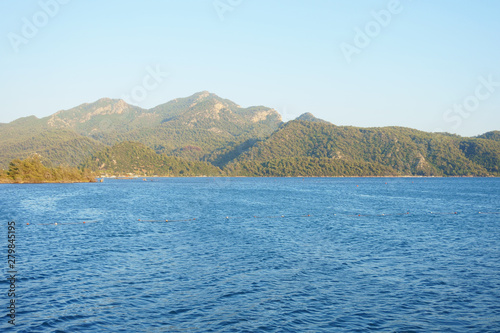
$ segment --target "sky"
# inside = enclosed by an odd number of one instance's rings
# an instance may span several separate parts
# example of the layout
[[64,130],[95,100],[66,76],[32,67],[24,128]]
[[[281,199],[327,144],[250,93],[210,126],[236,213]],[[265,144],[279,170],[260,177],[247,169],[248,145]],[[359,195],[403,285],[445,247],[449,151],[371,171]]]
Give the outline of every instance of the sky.
[[500,128],[500,4],[497,0],[472,1],[458,0],[360,0],[356,1],[338,0],[180,0],[110,1],[82,0],[0,0],[0,122],[6,123],[29,115],[42,117],[105,97],[121,99],[144,108],[150,108],[176,98],[188,96],[206,90],[245,106],[262,105],[276,109],[286,122],[306,112],[339,125],[368,127],[401,126],[432,132],[448,132],[470,137]]

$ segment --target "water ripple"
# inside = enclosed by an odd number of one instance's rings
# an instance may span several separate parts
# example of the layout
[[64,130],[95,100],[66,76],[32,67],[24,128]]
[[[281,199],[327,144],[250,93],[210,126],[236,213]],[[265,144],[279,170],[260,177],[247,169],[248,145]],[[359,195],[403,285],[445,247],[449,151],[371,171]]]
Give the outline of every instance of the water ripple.
[[[170,179],[153,182],[109,180],[101,184],[77,184],[0,186],[1,214],[17,220],[18,279],[16,332],[283,332],[380,331],[413,332],[442,331],[500,331],[500,232],[498,215],[453,214],[447,215],[427,214],[432,211],[498,211],[500,181],[496,179],[270,179],[212,179],[208,178]],[[0,326],[1,331],[12,330],[4,313]],[[176,223],[143,222],[138,220],[184,220]],[[405,215],[384,215],[409,211],[428,213]],[[6,229],[3,223],[0,239],[6,239]],[[0,288],[7,290],[9,283],[2,279]],[[98,223],[74,224],[85,220]],[[2,308],[8,300],[2,297]]]

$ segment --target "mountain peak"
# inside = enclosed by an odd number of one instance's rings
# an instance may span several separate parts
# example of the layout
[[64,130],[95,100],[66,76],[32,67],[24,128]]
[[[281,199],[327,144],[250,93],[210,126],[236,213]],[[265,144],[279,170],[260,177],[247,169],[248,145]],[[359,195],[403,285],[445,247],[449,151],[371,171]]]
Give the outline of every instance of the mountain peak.
[[206,98],[211,97],[218,98],[218,96],[214,94],[209,92],[210,91],[200,91],[202,92],[198,92],[192,95],[190,98],[192,98],[197,101],[200,101]]
[[70,128],[75,130],[81,134],[87,135],[95,131],[99,131],[104,128],[111,129],[110,124],[119,120],[117,119],[127,119],[135,117],[143,111],[139,107],[131,106],[121,99],[101,98],[94,102],[90,103],[85,103],[71,109],[58,111],[52,115],[47,117],[47,124],[53,128]]
[[113,99],[106,97],[104,97],[99,99],[95,102],[112,102],[113,100]]
[[296,120],[313,122],[330,123],[322,119],[320,119],[316,117],[311,113],[309,112],[305,112],[307,113],[303,113],[303,114],[296,118]]
[[196,96],[203,97],[207,97],[212,94],[208,91],[204,90],[205,91],[198,92],[193,95]]

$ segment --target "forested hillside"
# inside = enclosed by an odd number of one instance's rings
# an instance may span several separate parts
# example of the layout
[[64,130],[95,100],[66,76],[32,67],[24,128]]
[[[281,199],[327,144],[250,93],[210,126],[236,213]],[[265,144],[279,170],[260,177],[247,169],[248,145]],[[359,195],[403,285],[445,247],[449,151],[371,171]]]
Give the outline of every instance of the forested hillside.
[[8,124],[0,124],[0,168],[6,169],[12,159],[23,159],[38,153],[51,166],[65,165],[91,169],[100,174],[125,174],[174,176],[217,175],[252,176],[500,176],[500,131],[493,131],[471,138],[443,133],[429,133],[403,127],[361,128],[335,125],[306,112],[295,120],[283,123],[279,114],[273,109],[262,106],[244,108],[231,101],[207,92],[201,92],[185,98],[179,98],[150,109],[144,109],[129,105],[123,101],[104,98],[92,103],[86,103],[71,109],[57,112],[51,116],[39,119],[33,116],[19,119]]
[[106,146],[97,141],[80,135],[71,130],[57,129],[50,129],[38,132],[36,130],[32,136],[27,135],[17,140],[10,140],[0,141],[0,167],[6,167],[11,160],[17,158],[23,159],[35,153],[44,157],[47,161],[51,161],[55,165],[67,165],[78,166],[87,158],[91,155],[104,148]]
[[261,106],[243,108],[232,102],[207,92],[200,92],[189,97],[176,99],[148,110],[129,105],[123,101],[104,98],[92,103],[87,103],[71,109],[57,112],[51,116],[39,119],[33,116],[19,119],[8,124],[0,124],[0,167],[6,167],[12,158],[25,157],[36,152],[52,160],[54,164],[69,163],[75,166],[102,148],[126,141],[140,142],[154,149],[156,152],[196,160],[212,161],[219,157],[221,148],[230,149],[250,140],[267,138],[281,123],[281,116],[273,109]]
[[500,141],[500,131],[492,131],[485,133],[477,137],[480,138],[487,139],[496,141]]
[[87,182],[96,182],[94,175],[87,169],[80,170],[74,167],[63,166],[51,167],[46,166],[42,163],[42,159],[39,155],[35,154],[23,160],[17,159],[10,162],[8,170],[0,170],[0,183],[51,183],[55,182],[60,183]]
[[123,142],[112,147],[106,148],[89,158],[82,166],[95,172],[99,175],[126,175],[130,173],[143,176],[218,176],[222,174],[220,169],[208,163],[197,161],[191,161],[176,157],[162,154],[158,154],[150,148],[140,143],[128,142]]
[[[285,124],[267,139],[258,143],[240,156],[227,167],[234,172],[248,174],[250,169],[257,175],[276,174],[274,165],[287,165],[279,174],[287,173],[294,174],[299,170],[307,175],[317,174],[316,168],[306,166],[322,163],[327,165],[331,172],[323,171],[329,175],[340,175],[363,174],[359,169],[368,170],[375,175],[468,176],[474,175],[478,176],[499,175],[500,157],[500,142],[478,138],[465,138],[454,136],[428,133],[402,127],[371,128],[341,127],[326,123],[294,120]],[[264,167],[264,162],[274,167]]]

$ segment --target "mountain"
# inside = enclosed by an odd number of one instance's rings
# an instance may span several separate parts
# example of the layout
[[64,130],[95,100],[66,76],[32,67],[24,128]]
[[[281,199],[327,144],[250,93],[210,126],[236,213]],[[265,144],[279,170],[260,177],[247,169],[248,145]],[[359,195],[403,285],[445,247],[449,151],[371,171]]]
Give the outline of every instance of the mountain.
[[43,119],[45,123],[52,128],[65,129],[70,129],[84,136],[93,136],[99,133],[124,133],[139,127],[154,125],[154,114],[138,107],[129,105],[122,100],[115,100],[107,98],[103,98],[93,103],[86,103],[74,108],[57,112],[49,117]]
[[305,113],[296,118],[296,120],[314,122],[326,123],[330,124],[330,123],[324,120],[317,118],[311,113],[307,112],[308,113]]
[[[352,175],[392,175],[396,176],[411,175],[440,176],[476,176],[500,175],[500,143],[492,140],[435,134],[400,127],[370,128],[342,127],[327,123],[312,121],[293,120],[285,124],[267,139],[259,142],[243,153],[227,167],[233,173],[243,175],[321,175],[327,176]],[[316,164],[324,164],[323,171],[319,174]]]
[[68,110],[62,110],[48,117],[39,119],[33,116],[19,119],[8,124],[0,124],[0,167],[6,167],[12,158],[25,157],[35,152],[52,159],[55,164],[65,163],[76,166],[87,157],[107,146],[126,141],[140,142],[152,148],[157,152],[187,158],[192,160],[219,161],[225,160],[222,155],[228,154],[249,140],[262,139],[270,135],[281,123],[281,116],[273,109],[261,106],[243,108],[232,102],[205,91],[186,98],[176,99],[148,110],[129,105],[125,101],[106,98],[101,99],[93,103],[87,103]]
[[404,176],[411,175],[434,176],[500,176],[500,131],[493,131],[471,138],[445,133],[429,133],[403,127],[361,128],[335,125],[306,113],[284,124],[279,114],[273,109],[263,106],[243,108],[233,102],[208,92],[204,91],[188,97],[176,99],[149,109],[132,106],[121,100],[105,98],[62,111],[41,119],[33,116],[18,119],[8,124],[0,124],[0,168],[6,168],[11,160],[38,154],[55,165],[85,166],[99,173],[117,174],[196,175],[287,176]]
[[281,115],[273,109],[261,106],[242,108],[235,103],[206,92],[201,92],[187,98],[177,99],[152,109],[155,114],[160,114],[162,119],[161,124],[151,129],[142,128],[128,133],[120,139],[141,142],[153,148],[158,152],[181,157],[209,161],[214,161],[221,153],[220,149],[223,148],[224,153],[228,150],[236,149],[241,144],[248,140],[257,139],[262,139],[270,135],[281,123]]

